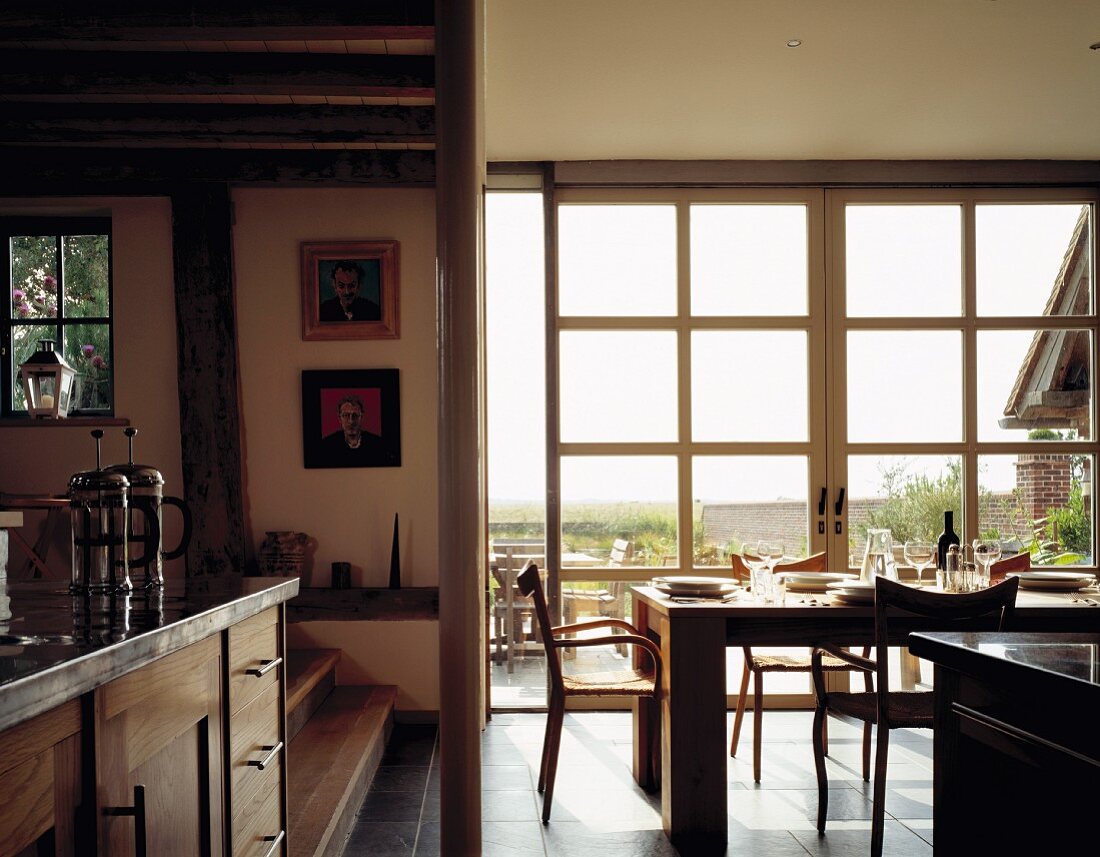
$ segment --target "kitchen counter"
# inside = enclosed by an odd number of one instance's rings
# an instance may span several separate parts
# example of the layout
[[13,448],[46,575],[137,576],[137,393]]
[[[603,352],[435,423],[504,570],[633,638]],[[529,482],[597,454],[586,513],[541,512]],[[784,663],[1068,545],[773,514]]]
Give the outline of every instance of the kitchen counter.
[[976,835],[983,854],[1079,854],[1095,852],[1095,836],[1089,824],[1078,824],[1066,810],[1100,788],[1100,736],[1095,729],[1095,713],[1100,710],[1100,634],[1055,634],[998,632],[994,633],[913,633],[909,639],[910,651],[935,663],[934,790],[935,855],[972,855]]
[[251,578],[171,581],[162,588],[143,590],[122,597],[70,595],[65,582],[0,583],[0,731],[75,698],[115,678],[208,637],[297,595],[299,584],[298,578],[255,577]]

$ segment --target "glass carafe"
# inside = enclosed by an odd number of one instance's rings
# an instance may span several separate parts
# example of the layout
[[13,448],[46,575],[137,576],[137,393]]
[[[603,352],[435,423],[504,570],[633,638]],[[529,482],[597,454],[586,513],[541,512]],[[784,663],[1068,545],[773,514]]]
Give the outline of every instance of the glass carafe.
[[872,528],[867,530],[867,543],[861,573],[861,581],[867,583],[873,583],[876,576],[884,576],[892,580],[898,580],[897,571],[893,553],[892,536],[890,529],[876,529]]

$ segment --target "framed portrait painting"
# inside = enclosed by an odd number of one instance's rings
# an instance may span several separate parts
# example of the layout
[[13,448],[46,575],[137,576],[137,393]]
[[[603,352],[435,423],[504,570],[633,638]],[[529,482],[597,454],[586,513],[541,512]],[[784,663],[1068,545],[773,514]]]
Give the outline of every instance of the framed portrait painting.
[[394,240],[334,242],[302,242],[300,246],[302,286],[302,336],[304,340],[399,339],[398,308],[398,242]]
[[302,372],[302,400],[304,468],[396,467],[401,465],[398,369],[370,369],[366,370],[307,370]]

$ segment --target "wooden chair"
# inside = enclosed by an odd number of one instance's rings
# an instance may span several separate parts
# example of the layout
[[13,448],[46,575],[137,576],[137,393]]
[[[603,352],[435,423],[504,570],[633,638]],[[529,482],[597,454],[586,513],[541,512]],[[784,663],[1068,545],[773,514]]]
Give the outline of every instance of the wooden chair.
[[990,583],[996,583],[1004,579],[1007,573],[1012,572],[1028,571],[1031,567],[1031,556],[1029,552],[1025,551],[1015,555],[998,560],[990,566]]
[[[809,653],[804,657],[783,654],[765,655],[754,654],[751,647],[743,646],[744,661],[743,676],[737,704],[730,750],[731,757],[736,755],[746,705],[750,674],[753,678],[754,702],[753,771],[755,782],[760,782],[761,776],[762,729],[763,709],[763,675],[767,672],[810,672],[811,664]],[[824,572],[826,568],[825,553],[818,553],[802,559],[775,565],[776,572],[791,571]],[[871,729],[865,724],[863,740],[863,774],[865,782],[870,778],[870,765]],[[836,659],[830,658],[824,661],[824,668],[828,671],[852,671],[852,667]],[[741,570],[749,572],[739,556],[732,555],[736,577],[741,578]],[[827,722],[822,727],[825,744],[827,749]],[[863,650],[863,657],[869,656],[869,646]],[[869,690],[871,686],[869,676],[865,683]]]
[[508,674],[514,671],[513,660],[524,639],[523,627],[525,620],[533,618],[533,606],[529,599],[522,596],[516,583],[516,577],[527,561],[517,557],[544,556],[546,543],[540,538],[519,538],[503,540],[494,540],[491,546],[492,558],[490,572],[497,586],[494,592],[493,610],[495,647],[493,662],[505,664]]
[[[822,729],[827,713],[832,712],[877,724],[871,849],[872,857],[882,857],[886,771],[890,729],[901,728],[933,728],[933,692],[890,691],[889,687],[888,630],[888,609],[895,608],[910,614],[943,620],[945,628],[963,629],[984,618],[988,626],[995,619],[997,630],[1004,630],[1011,622],[1019,581],[1015,577],[983,591],[965,594],[947,594],[921,591],[880,577],[876,579],[875,606],[875,660],[858,656],[839,647],[826,645],[815,648],[812,657],[812,670],[816,699],[813,739],[818,788],[818,831],[824,834],[828,802],[828,787]],[[875,675],[876,690],[861,692],[827,692],[824,679],[824,659],[828,656],[841,660],[868,676]]]
[[[518,577],[521,593],[533,599],[537,620],[542,631],[550,678],[550,696],[537,791],[544,794],[542,821],[548,822],[551,809],[566,698],[570,696],[600,697],[609,696],[650,697],[652,705],[656,706],[661,673],[661,658],[658,646],[622,619],[603,618],[580,624],[552,627],[538,567],[533,563],[529,563]],[[653,662],[653,672],[647,672],[633,667],[584,675],[575,673],[563,674],[559,649],[566,647],[588,647],[620,643],[641,647],[649,653]],[[617,628],[627,633],[578,639],[562,639],[561,635],[594,628]],[[654,764],[658,749],[655,743],[645,750]]]

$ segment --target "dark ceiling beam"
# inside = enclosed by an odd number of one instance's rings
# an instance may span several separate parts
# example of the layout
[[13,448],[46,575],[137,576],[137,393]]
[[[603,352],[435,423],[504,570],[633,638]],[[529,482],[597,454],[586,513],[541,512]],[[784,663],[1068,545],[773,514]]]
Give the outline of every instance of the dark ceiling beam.
[[433,186],[435,181],[435,151],[351,151],[175,149],[126,149],[59,147],[0,147],[0,193],[10,196],[133,194],[157,194],[172,186],[189,183],[218,182],[261,185],[326,186]]
[[434,141],[434,110],[430,107],[368,106],[328,106],[205,104],[66,104],[62,110],[55,104],[8,102],[0,113],[0,142],[20,144],[87,144],[124,143],[140,145],[188,142],[214,144],[237,143],[263,144],[282,143],[425,143]]
[[236,94],[434,97],[434,57],[412,56],[361,54],[324,54],[159,52],[94,52],[87,51],[51,52],[46,59],[40,51],[0,51],[0,93],[22,96],[45,95],[204,95]]
[[6,0],[0,6],[0,39],[7,42],[68,41],[181,41],[214,40],[233,41],[434,39],[434,13],[432,0],[389,0],[382,2],[339,0],[316,4],[282,0],[264,3],[247,0],[203,0],[199,2],[139,2],[120,0],[92,4],[81,0],[46,2],[42,0]]

